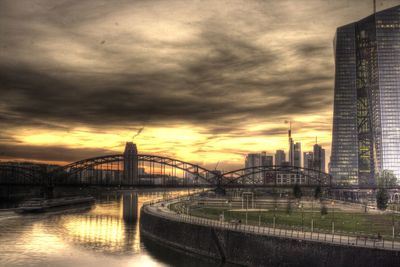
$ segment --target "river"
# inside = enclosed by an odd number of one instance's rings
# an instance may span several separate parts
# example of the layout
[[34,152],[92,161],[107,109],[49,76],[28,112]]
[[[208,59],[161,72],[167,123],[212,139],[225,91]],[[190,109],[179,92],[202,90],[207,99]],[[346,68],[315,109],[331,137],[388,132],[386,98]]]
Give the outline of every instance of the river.
[[[143,240],[140,235],[139,222],[126,214],[126,208],[131,208],[132,203],[128,203],[127,198],[121,195],[129,196],[132,192],[102,194],[96,197],[96,204],[89,208],[85,207],[75,208],[71,210],[40,214],[20,215],[10,212],[0,212],[0,267],[28,266],[53,267],[76,266],[82,267],[89,266],[101,267],[110,266],[117,267],[124,266],[219,266],[217,262],[208,261],[181,253],[147,240]],[[182,191],[150,191],[138,193],[138,209],[146,201],[172,195],[181,194]]]

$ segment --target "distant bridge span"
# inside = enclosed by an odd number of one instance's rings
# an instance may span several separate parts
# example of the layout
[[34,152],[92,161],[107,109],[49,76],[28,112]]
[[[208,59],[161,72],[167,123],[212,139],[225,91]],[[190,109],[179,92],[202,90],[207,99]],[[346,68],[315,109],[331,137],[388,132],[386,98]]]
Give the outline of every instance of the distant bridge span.
[[[137,163],[139,170],[148,171],[149,173],[139,173],[139,183],[134,183],[130,184],[124,181],[124,154],[115,154],[91,158],[75,162],[61,167],[50,172],[51,177],[53,184],[69,184],[73,183],[82,184],[96,184],[101,185],[105,184],[114,185],[135,185],[140,184],[140,176],[150,176],[148,185],[152,183],[151,179],[165,178],[168,181],[172,181],[172,178],[178,178],[177,173],[185,174],[180,178],[188,180],[189,176],[200,184],[213,185],[215,181],[213,173],[209,170],[198,165],[172,158],[145,154],[137,154]],[[109,177],[107,181],[107,173]]]
[[280,186],[284,187],[288,185],[298,184],[302,186],[314,186],[318,185],[328,187],[332,186],[332,178],[329,174],[312,169],[283,165],[285,166],[257,166],[239,169],[224,173],[223,175],[222,184],[223,187],[233,187],[241,185],[249,185],[265,187]]
[[313,186],[332,187],[332,180],[329,174],[314,170],[291,166],[260,166],[240,169],[223,173],[209,170],[199,165],[168,157],[144,154],[138,154],[136,145],[128,141],[124,153],[95,157],[77,161],[63,166],[51,169],[47,165],[40,166],[32,164],[0,164],[0,184],[17,185],[42,185],[49,187],[60,185],[68,185],[83,186],[87,185],[102,186],[163,186],[176,187],[186,186],[190,187],[195,186],[223,188],[236,187],[285,187],[296,184],[309,187]]
[[69,185],[124,186],[136,186],[140,185],[157,186],[196,186],[229,188],[234,187],[289,187],[296,183],[305,187],[314,187],[318,185],[325,187],[332,187],[331,175],[319,171],[290,166],[262,166],[239,169],[222,174],[191,163],[167,157],[143,154],[138,154],[136,159],[138,170],[138,178],[135,182],[125,180],[124,165],[125,158],[124,154],[115,154],[81,160],[52,170],[46,170],[35,167],[30,168],[23,165],[10,165],[0,164],[0,184],[52,185]]

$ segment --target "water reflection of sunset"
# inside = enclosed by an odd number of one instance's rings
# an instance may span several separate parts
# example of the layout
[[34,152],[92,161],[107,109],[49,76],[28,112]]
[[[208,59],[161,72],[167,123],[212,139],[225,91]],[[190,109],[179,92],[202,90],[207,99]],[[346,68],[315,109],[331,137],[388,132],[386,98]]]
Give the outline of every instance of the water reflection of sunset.
[[76,217],[72,219],[67,219],[63,224],[67,233],[68,237],[73,241],[77,241],[80,243],[88,243],[92,245],[94,244],[100,247],[107,247],[109,251],[115,251],[119,249],[119,247],[124,246],[125,236],[125,228],[123,222],[118,218],[113,216],[99,215],[81,215],[83,216]]
[[[42,223],[35,223],[32,227],[31,231],[22,236],[24,242],[21,241],[24,245],[24,250],[29,251],[33,251],[38,254],[50,254],[57,253],[65,249],[67,245],[60,239],[60,237],[48,230],[48,226]],[[20,241],[17,241],[18,244]]]
[[[99,248],[111,253],[130,252],[136,252],[140,251],[140,238],[139,225],[131,218],[128,220],[123,218],[123,210],[124,204],[129,206],[129,203],[124,203],[124,198],[110,195],[105,199],[99,200],[94,209],[87,214],[81,214],[73,217],[69,216],[63,217],[62,224],[66,235],[73,243],[85,246]],[[125,192],[121,195],[127,195],[138,194],[138,211],[143,203],[150,200],[159,199],[187,194],[187,190],[172,192],[149,192],[143,193],[131,192]]]

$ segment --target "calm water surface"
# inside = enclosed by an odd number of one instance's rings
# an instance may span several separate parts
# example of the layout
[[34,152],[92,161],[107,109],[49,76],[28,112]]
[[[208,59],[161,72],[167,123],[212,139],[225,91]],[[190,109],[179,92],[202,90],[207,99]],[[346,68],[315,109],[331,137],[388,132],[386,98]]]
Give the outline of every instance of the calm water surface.
[[[11,212],[0,212],[0,266],[49,266],[53,267],[66,266],[94,266],[98,267],[111,266],[218,266],[218,263],[207,261],[180,253],[141,238],[138,221],[132,219],[125,210],[132,207],[132,203],[128,203],[130,198],[122,197],[120,193],[114,193],[96,198],[96,204],[90,208],[77,208],[73,210],[31,215],[18,215]],[[139,209],[144,201],[162,197],[165,193],[157,192],[139,193],[138,203]],[[178,192],[170,192],[167,194],[177,194]],[[130,192],[124,192],[125,196],[130,194]]]

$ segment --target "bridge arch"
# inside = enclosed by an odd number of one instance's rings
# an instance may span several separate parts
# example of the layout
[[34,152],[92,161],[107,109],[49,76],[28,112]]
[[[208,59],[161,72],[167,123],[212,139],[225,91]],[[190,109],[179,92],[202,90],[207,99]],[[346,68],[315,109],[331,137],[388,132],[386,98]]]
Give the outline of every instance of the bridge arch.
[[[123,174],[124,154],[116,154],[91,158],[78,161],[61,167],[52,172],[51,175],[53,184],[98,184],[121,185],[124,178]],[[176,181],[178,170],[184,175],[183,179],[189,180],[189,175],[191,180],[195,180],[203,184],[210,185],[215,184],[214,174],[211,171],[198,165],[172,158],[153,155],[142,154],[138,154],[137,159],[139,171],[139,179],[146,182],[140,184],[150,183],[158,180],[162,180],[160,185],[165,185],[165,181]]]
[[221,184],[222,187],[237,186],[287,186],[296,184],[310,186],[331,186],[332,179],[331,175],[317,170],[292,166],[256,166],[254,167],[249,167],[227,172],[222,175]]

